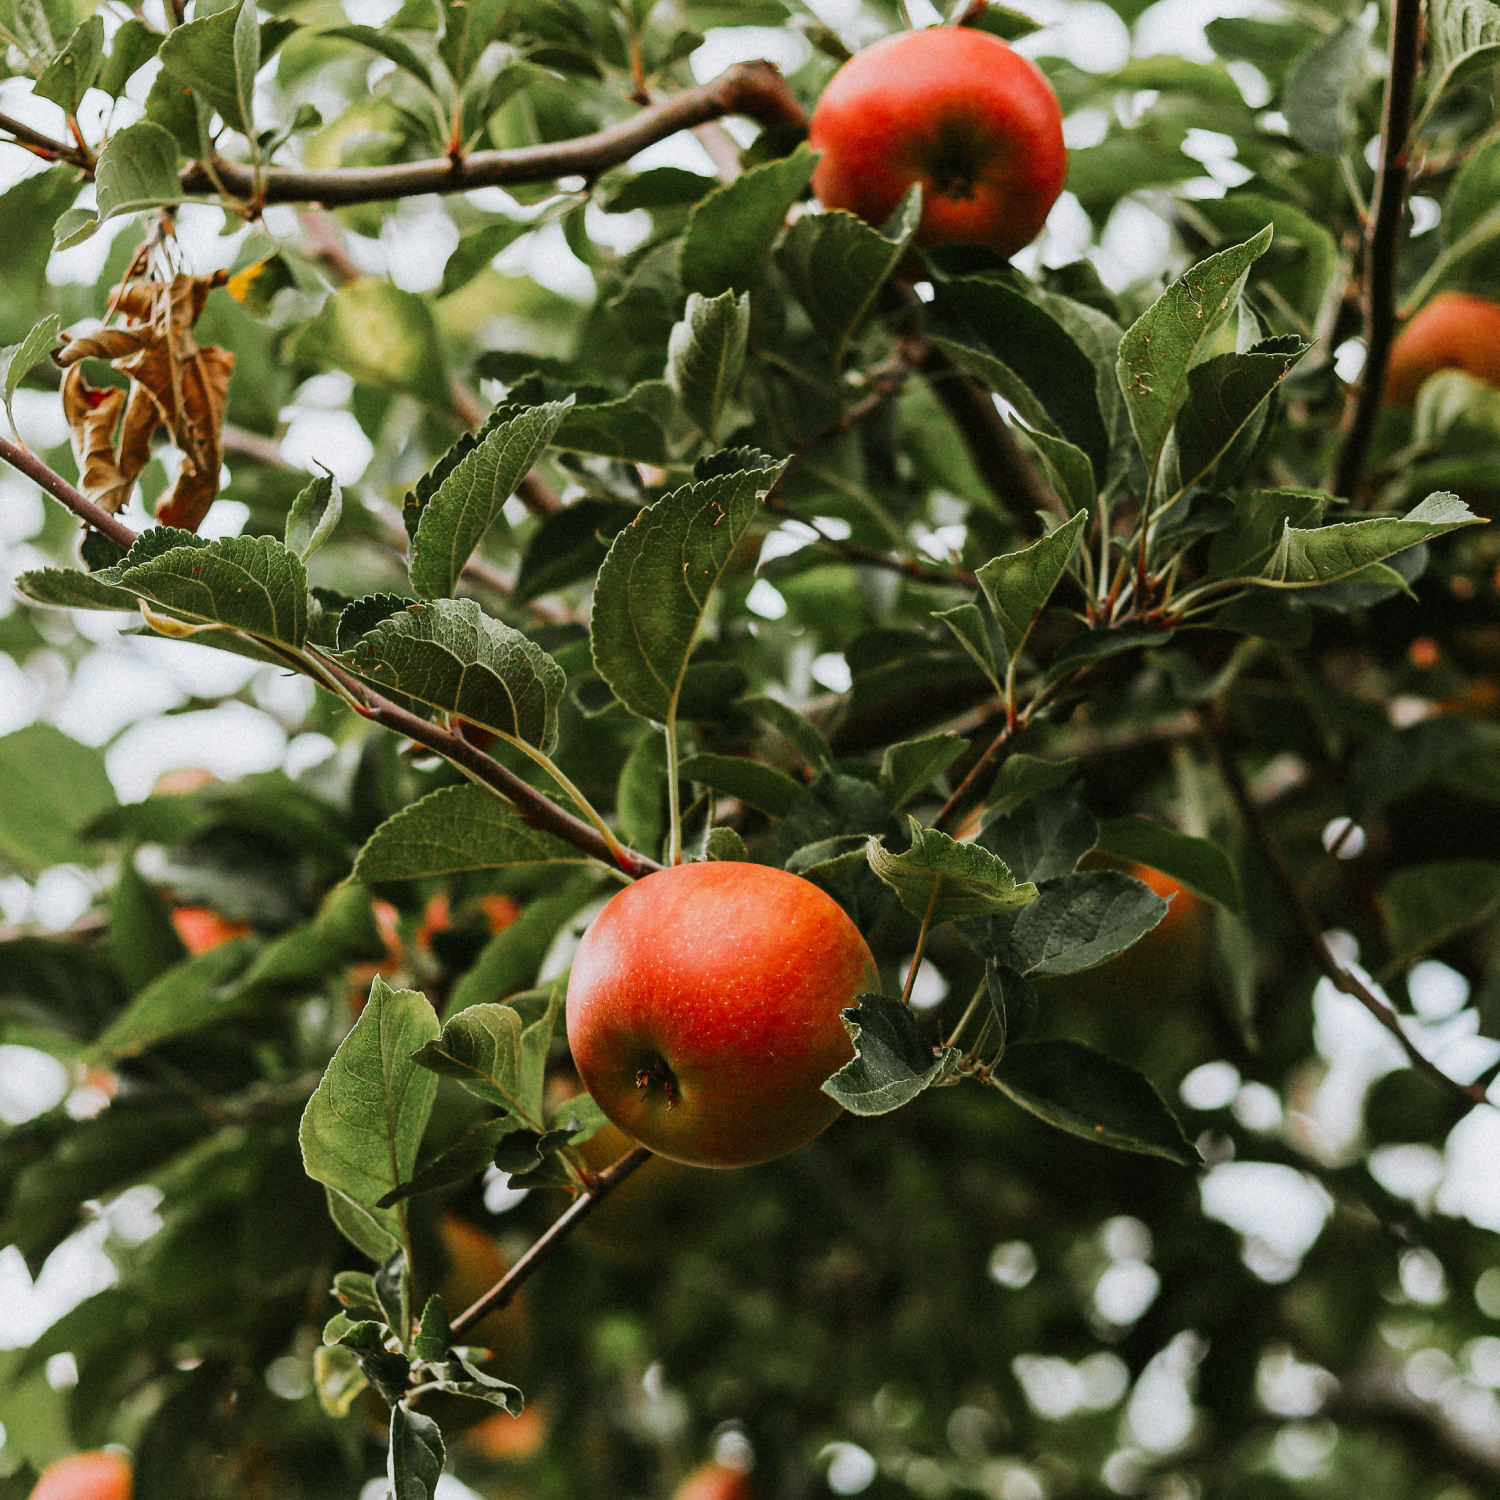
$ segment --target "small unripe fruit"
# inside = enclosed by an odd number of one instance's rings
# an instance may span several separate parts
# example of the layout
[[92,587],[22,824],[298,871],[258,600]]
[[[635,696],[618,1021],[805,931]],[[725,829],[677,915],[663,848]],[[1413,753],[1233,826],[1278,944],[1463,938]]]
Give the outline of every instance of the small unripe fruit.
[[771,1160],[811,1140],[837,1116],[839,1107],[820,1088],[853,1054],[840,1014],[860,992],[878,989],[878,973],[866,943],[842,908],[815,884],[784,871],[749,863],[713,861],[676,866],[641,879],[612,897],[586,934],[574,959],[567,999],[567,1034],[579,1075],[604,1112],[626,1135],[668,1158],[694,1165],[736,1166]]
[[1068,166],[1058,99],[1041,71],[995,36],[969,28],[944,26],[900,33],[873,44],[845,63],[827,86],[810,123],[810,145],[822,155],[813,177],[813,190],[825,207],[848,210],[876,227],[885,224],[914,182],[922,185],[924,206],[916,243],[927,245],[960,242],[983,244],[1008,258],[1038,234],[1064,185]]
[[755,1495],[748,1476],[741,1471],[714,1462],[702,1466],[687,1476],[674,1492],[672,1500],[755,1500]]
[[131,1462],[125,1455],[111,1451],[94,1451],[74,1454],[49,1465],[43,1472],[29,1500],[130,1500],[133,1485]]
[[1500,388],[1500,304],[1467,292],[1442,292],[1420,309],[1406,324],[1392,346],[1385,396],[1394,405],[1410,408],[1415,402],[1422,383],[1432,374],[1443,369],[1455,369]]

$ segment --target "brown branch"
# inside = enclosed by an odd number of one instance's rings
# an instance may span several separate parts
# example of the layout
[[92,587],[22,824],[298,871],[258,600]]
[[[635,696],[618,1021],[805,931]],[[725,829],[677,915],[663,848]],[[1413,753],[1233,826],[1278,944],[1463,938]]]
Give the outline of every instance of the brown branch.
[[211,174],[203,163],[194,163],[181,174],[184,193],[195,195],[215,193],[219,185],[239,198],[265,204],[296,202],[340,206],[422,195],[466,192],[480,187],[547,182],[565,176],[581,176],[591,181],[651,145],[674,134],[731,115],[749,116],[765,127],[804,123],[803,110],[775,66],[763,61],[737,64],[707,84],[688,89],[621,122],[586,137],[507,150],[481,151],[454,161],[445,157],[409,163],[321,170],[280,167],[263,168],[258,180],[248,164],[217,160]]
[[1332,484],[1333,493],[1352,499],[1359,486],[1382,405],[1391,348],[1396,333],[1398,250],[1405,210],[1409,173],[1407,151],[1419,61],[1422,0],[1395,0],[1390,26],[1389,69],[1383,108],[1380,163],[1373,207],[1366,229],[1367,249],[1364,295],[1366,354],[1360,385],[1348,418]]
[[456,1339],[490,1313],[508,1304],[524,1281],[554,1252],[556,1248],[608,1195],[621,1182],[651,1157],[652,1153],[644,1147],[638,1146],[591,1180],[585,1190],[521,1257],[501,1279],[473,1304],[451,1321],[450,1331]]
[[[13,137],[11,144],[17,144],[36,153],[55,159],[67,161],[85,170],[92,170],[92,162],[75,146],[56,140],[10,116],[0,113],[0,128]],[[0,144],[8,143],[0,139]]]
[[1204,735],[1257,853],[1280,893],[1311,956],[1339,991],[1357,1000],[1399,1043],[1412,1066],[1432,1081],[1472,1105],[1486,1102],[1484,1088],[1459,1082],[1438,1069],[1407,1036],[1394,1009],[1335,958],[1318,921],[1275,842],[1252,795],[1237,760],[1222,709],[1217,705],[1204,716]]
[[19,444],[0,437],[0,458],[27,476],[91,527],[128,550],[136,539],[136,534],[115,517],[90,501],[28,449]]
[[1043,530],[1035,512],[1060,509],[1057,497],[1038,473],[986,390],[937,348],[927,348],[919,368],[961,435],[981,478],[1001,505],[1020,521],[1027,532],[1039,537]]
[[1015,725],[1006,722],[945,803],[931,825],[940,830],[946,829],[956,818],[959,813],[965,810],[978,794],[988,789],[989,783],[1015,730]]
[[[290,649],[284,653],[289,665],[323,683],[337,682],[363,716],[414,741],[456,765],[506,798],[529,825],[550,833],[635,879],[661,868],[657,862],[627,848],[618,855],[595,827],[570,813],[464,738],[395,704],[321,653],[311,659],[318,671],[310,670],[310,659]],[[28,476],[67,508],[128,552],[138,534],[99,508],[27,450],[0,437],[0,458]]]

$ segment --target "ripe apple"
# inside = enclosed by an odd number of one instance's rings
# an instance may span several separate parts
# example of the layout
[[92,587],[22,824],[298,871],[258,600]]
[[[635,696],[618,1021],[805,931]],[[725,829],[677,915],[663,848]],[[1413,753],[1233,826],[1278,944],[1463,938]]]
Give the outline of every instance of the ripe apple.
[[877,967],[863,938],[840,906],[815,884],[787,872],[751,863],[710,861],[677,866],[641,879],[612,897],[585,935],[573,963],[566,1008],[569,1043],[579,1075],[604,1112],[626,1135],[671,1159],[695,1165],[736,1167],[769,1160],[801,1146],[827,1127],[839,1111],[820,1085],[853,1056],[840,1013],[858,993],[878,989]]
[[873,225],[884,225],[914,182],[922,185],[925,203],[916,242],[925,245],[960,242],[985,244],[1007,258],[1029,243],[1041,229],[1064,184],[1068,167],[1059,101],[1042,72],[997,37],[969,28],[944,26],[900,33],[877,42],[844,64],[826,87],[812,118],[809,143],[821,156],[811,184],[824,207],[848,210]]
[[170,914],[171,923],[188,954],[197,955],[210,951],[235,939],[248,935],[251,929],[246,923],[228,919],[204,906],[185,905],[174,908]]
[[92,1451],[73,1454],[49,1465],[43,1472],[29,1500],[130,1500],[132,1492],[132,1467],[128,1457],[115,1451]]
[[1392,346],[1386,389],[1387,399],[1394,405],[1409,408],[1414,404],[1423,381],[1440,369],[1456,369],[1500,388],[1500,305],[1486,298],[1463,292],[1442,292],[1423,306],[1404,327]]
[[715,1463],[708,1463],[690,1473],[674,1491],[673,1500],[755,1500],[754,1491],[746,1474],[739,1470]]

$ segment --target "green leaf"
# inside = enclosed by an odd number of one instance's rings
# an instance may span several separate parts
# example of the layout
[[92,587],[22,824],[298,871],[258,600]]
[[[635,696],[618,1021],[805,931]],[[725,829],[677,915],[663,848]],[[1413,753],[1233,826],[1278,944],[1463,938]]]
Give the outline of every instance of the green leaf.
[[307,580],[303,561],[271,536],[224,538],[206,542],[196,538],[153,555],[153,549],[138,541],[120,565],[107,571],[109,579],[184,621],[236,629],[261,639],[300,649],[305,641],[307,625]]
[[356,962],[371,962],[385,957],[385,947],[374,918],[368,892],[355,883],[343,882],[327,893],[313,919],[287,931],[265,946],[235,985],[231,997],[236,1001],[258,1000],[279,994],[304,993]]
[[749,862],[749,851],[742,838],[734,829],[726,827],[713,827],[709,831],[705,847],[705,858],[712,861]]
[[1096,471],[1087,454],[1072,443],[1044,432],[1034,431],[1018,424],[1016,430],[1035,451],[1042,465],[1045,476],[1056,494],[1071,508],[1093,512],[1097,499]]
[[393,991],[377,975],[363,1011],[331,1061],[302,1118],[299,1136],[307,1175],[326,1186],[337,1226],[356,1246],[381,1263],[402,1246],[400,1211],[375,1207],[380,1197],[410,1178],[436,1092],[437,1078],[412,1062],[412,1055],[439,1033],[437,1018],[425,996],[411,990]]
[[998,622],[1008,651],[1014,659],[1065,570],[1082,533],[1088,514],[1081,510],[1051,534],[1018,551],[992,559],[977,570],[979,580]]
[[315,478],[296,496],[288,513],[285,525],[285,546],[305,561],[331,537],[339,522],[342,512],[342,492],[337,478],[330,473]]
[[924,827],[914,818],[908,817],[912,845],[903,854],[890,854],[874,836],[869,841],[865,858],[874,874],[895,891],[903,907],[914,916],[929,917],[932,923],[980,918],[1013,910],[1037,899],[1037,888],[1033,883],[1019,884],[1005,862],[977,843],[960,843],[938,830]]
[[235,999],[232,986],[253,952],[253,944],[241,938],[172,966],[146,987],[87,1049],[90,1060],[109,1063],[141,1054],[166,1041],[204,1029],[245,1013],[246,1006]]
[[557,447],[606,457],[625,462],[665,465],[668,460],[666,428],[672,413],[672,392],[664,381],[641,382],[625,396],[615,401],[573,407],[565,416],[553,441]]
[[391,1407],[387,1473],[391,1500],[434,1500],[446,1457],[440,1427],[432,1419],[397,1403]]
[[155,56],[164,37],[135,16],[129,16],[118,28],[112,41],[109,55],[96,81],[99,88],[117,100],[122,95],[130,78]]
[[967,741],[956,733],[943,733],[891,745],[885,750],[879,774],[879,786],[894,810],[898,810],[946,770],[967,746]]
[[239,4],[174,28],[163,41],[158,53],[164,71],[195,92],[221,116],[227,126],[250,138],[253,133],[251,110],[254,78],[259,62],[259,38],[254,0],[241,0]]
[[696,293],[689,295],[683,319],[670,332],[666,381],[680,401],[683,409],[710,442],[716,441],[720,421],[743,376],[749,329],[750,301],[748,292],[738,296],[731,290],[711,299]]
[[984,616],[977,604],[965,603],[945,611],[933,611],[933,617],[942,620],[987,678],[998,694],[1001,690],[1000,668]]
[[455,1350],[447,1363],[448,1377],[435,1383],[439,1390],[479,1400],[501,1408],[513,1417],[521,1415],[524,1401],[522,1393],[516,1386],[495,1378],[480,1370],[470,1359]]
[[109,900],[108,943],[114,962],[132,995],[141,991],[188,956],[173,926],[166,905],[139,873],[133,858],[127,856],[121,860],[120,872]]
[[3,384],[3,398],[8,418],[14,432],[14,419],[12,404],[16,390],[27,374],[45,359],[57,342],[60,320],[58,314],[49,314],[34,325],[24,338],[17,344],[0,349],[0,380]]
[[955,1048],[937,1048],[922,1039],[914,1014],[900,1002],[878,994],[857,995],[855,1005],[843,1011],[842,1017],[857,1055],[822,1085],[822,1090],[855,1116],[874,1116],[890,1112],[910,1102],[925,1089],[950,1077],[962,1054]]
[[413,1351],[418,1359],[427,1364],[436,1364],[446,1361],[450,1342],[449,1321],[441,1294],[432,1294],[424,1306],[413,1342]]
[[1019,11],[993,0],[987,0],[977,12],[971,10],[971,0],[957,0],[951,9],[964,17],[958,23],[999,37],[1006,42],[1016,41],[1041,29],[1040,23]]
[[1486,0],[1430,0],[1427,16],[1427,33],[1430,51],[1429,74],[1429,99],[1436,100],[1451,86],[1494,62],[1500,54],[1500,8]]
[[381,280],[365,279],[344,284],[328,297],[320,313],[298,334],[292,351],[297,360],[332,363],[362,383],[403,392],[443,411],[450,407],[450,387],[430,306],[422,297]]
[[520,632],[486,615],[474,600],[436,599],[401,610],[381,621],[340,658],[359,676],[549,755],[556,743],[558,707],[566,687],[566,676],[552,657]]
[[996,814],[1005,813],[1043,793],[1063,788],[1076,776],[1079,763],[1076,758],[1055,762],[1017,752],[1011,754],[1002,764],[986,800],[986,810]]
[[1113,870],[1057,876],[1040,884],[1036,899],[1021,911],[991,919],[991,937],[996,959],[1022,975],[1037,976],[1074,974],[1093,967],[1134,944],[1161,921],[1170,905],[1141,882]]
[[1372,565],[1416,545],[1470,525],[1483,523],[1486,518],[1475,515],[1461,499],[1447,492],[1430,495],[1403,518],[1384,518],[1338,523],[1304,531],[1286,526],[1274,555],[1254,583],[1267,587],[1302,588],[1354,578]]
[[519,865],[588,864],[589,858],[555,836],[530,826],[493,793],[474,785],[443,787],[404,807],[376,829],[357,857],[352,878],[368,883],[415,878]]
[[684,231],[680,269],[681,285],[686,291],[713,299],[727,292],[747,293],[755,285],[789,211],[810,180],[817,159],[804,144],[791,155],[751,169],[730,184],[716,189],[695,206]]
[[780,700],[766,695],[753,695],[741,699],[738,705],[758,720],[776,730],[797,752],[807,766],[816,772],[833,771],[834,763],[831,748],[822,733],[807,717]]
[[691,652],[715,585],[781,469],[777,466],[726,473],[682,487],[643,509],[633,522],[616,536],[598,575],[592,614],[593,659],[599,673],[631,712],[664,725],[673,719]]
[[1290,70],[1284,87],[1282,109],[1293,138],[1308,151],[1338,158],[1349,146],[1355,122],[1352,95],[1366,75],[1367,29],[1359,20],[1345,20],[1313,46]]
[[542,518],[522,558],[512,601],[520,605],[595,574],[606,556],[611,539],[637,516],[640,506],[617,501],[582,498]]
[[458,1080],[465,1089],[487,1103],[500,1106],[514,1117],[515,1124],[544,1129],[539,1107],[532,1107],[523,1078],[522,1021],[519,1012],[510,1006],[493,1002],[468,1006],[444,1025],[440,1036],[425,1042],[412,1056],[420,1068]]
[[464,234],[446,262],[442,281],[437,293],[438,298],[447,297],[467,284],[490,264],[508,246],[539,226],[533,221],[498,221],[484,224]]
[[1201,1158],[1152,1084],[1140,1073],[1080,1042],[1064,1040],[1017,1044],[1007,1050],[991,1074],[991,1081],[1015,1103],[1058,1129],[1103,1145],[1159,1157],[1187,1166],[1201,1165]]
[[1276,388],[1310,347],[1294,335],[1265,340],[1245,353],[1214,356],[1188,371],[1188,397],[1175,422],[1178,473],[1177,487],[1182,490],[1208,478],[1210,471],[1250,423]]
[[744,758],[713,754],[698,754],[686,758],[679,764],[679,774],[683,779],[701,784],[732,797],[773,817],[785,817],[805,790],[801,783],[770,766]]
[[906,253],[922,216],[921,190],[919,185],[908,190],[884,234],[843,210],[802,216],[791,228],[777,254],[777,262],[814,328],[833,353],[835,367],[840,363],[847,340],[869,311],[881,287]]
[[16,587],[24,596],[39,604],[61,608],[85,608],[115,611],[137,611],[137,597],[129,592],[98,580],[94,575],[75,569],[46,568],[20,574],[15,581]]
[[1273,231],[1269,225],[1249,241],[1202,260],[1177,281],[1135,322],[1122,339],[1117,367],[1131,422],[1150,477],[1154,481],[1168,435],[1189,391],[1188,375],[1238,304],[1249,269],[1271,244]]
[[544,451],[572,403],[571,396],[564,401],[544,404],[491,420],[476,443],[444,478],[422,508],[412,545],[411,583],[418,596],[429,600],[451,595],[467,560],[500,515],[507,500]]
[[1236,517],[1227,528],[1213,536],[1208,557],[1208,572],[1213,575],[1248,576],[1260,571],[1275,553],[1288,526],[1295,528],[1315,527],[1321,519],[1329,497],[1322,491],[1294,489],[1253,490],[1233,497]]
[[1100,825],[1097,846],[1170,876],[1187,888],[1238,915],[1242,909],[1242,898],[1237,871],[1226,852],[1208,839],[1191,836],[1139,816],[1109,819]]
[[1074,329],[1068,327],[1047,307],[1000,282],[979,276],[937,281],[934,299],[923,310],[923,328],[935,344],[1009,400],[1028,425],[1068,441],[1087,455],[1101,482],[1109,459],[1109,436],[1099,396],[1096,363]]
[[44,869],[63,863],[94,864],[95,855],[82,840],[82,831],[100,814],[118,805],[100,751],[80,744],[50,725],[37,723],[0,738],[0,785],[6,790],[0,798],[0,857],[20,875],[33,879]]
[[106,143],[96,166],[98,217],[100,221],[150,207],[174,204],[182,201],[183,193],[177,170],[178,143],[168,131],[145,118],[113,135]]
[[1460,932],[1489,918],[1500,906],[1500,862],[1464,860],[1413,866],[1397,872],[1386,881],[1377,898],[1384,920],[1392,966],[1404,964]]
[[411,1180],[387,1192],[377,1203],[377,1208],[388,1208],[411,1197],[435,1191],[469,1179],[486,1169],[494,1160],[497,1146],[503,1137],[519,1128],[514,1120],[505,1117],[482,1122],[469,1130],[455,1143],[417,1168]]
[[386,58],[419,82],[435,98],[437,90],[428,67],[411,47],[399,37],[367,25],[346,25],[327,29],[319,34],[323,37],[345,39],[356,43]]
[[1072,873],[1081,857],[1096,845],[1097,823],[1073,793],[1059,790],[1026,797],[1019,804],[988,819],[978,841],[998,856],[1021,878],[1037,882]]
[[338,1345],[320,1346],[313,1350],[314,1382],[319,1403],[325,1413],[337,1420],[347,1416],[354,1403],[370,1383],[354,1351]]
[[79,25],[58,55],[51,61],[33,86],[33,93],[58,104],[67,114],[76,115],[84,93],[94,84],[103,58],[104,36],[102,19],[94,14]]
[[607,213],[627,213],[637,208],[686,207],[697,202],[718,186],[714,178],[675,167],[660,167],[647,170],[629,178],[604,201],[603,208]]
[[455,987],[446,1010],[450,1016],[481,1003],[491,1003],[513,996],[535,983],[542,964],[562,927],[596,891],[596,881],[586,873],[568,883],[561,891],[529,900],[521,916],[491,938],[469,970]]

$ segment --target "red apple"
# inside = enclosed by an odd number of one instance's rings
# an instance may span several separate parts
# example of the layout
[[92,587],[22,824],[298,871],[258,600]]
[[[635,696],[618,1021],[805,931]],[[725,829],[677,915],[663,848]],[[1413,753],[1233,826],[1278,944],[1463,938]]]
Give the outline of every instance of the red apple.
[[45,1469],[31,1494],[30,1500],[130,1500],[133,1485],[131,1462],[125,1455],[111,1451],[93,1451],[73,1454],[50,1465]]
[[690,1473],[674,1491],[673,1500],[755,1500],[754,1491],[745,1473],[716,1463],[708,1463]]
[[580,1077],[607,1116],[628,1136],[669,1159],[704,1166],[740,1166],[776,1158],[816,1137],[839,1112],[820,1085],[854,1055],[839,1013],[858,993],[878,989],[878,974],[867,944],[841,907],[812,882],[774,868],[739,861],[685,864],[649,875],[613,896],[587,932],[574,959],[567,999],[567,1036]]
[[1036,237],[1065,183],[1067,162],[1059,101],[1042,72],[995,36],[965,27],[935,27],[890,36],[863,50],[837,72],[822,95],[811,122],[810,145],[822,155],[813,177],[813,191],[827,208],[846,209],[877,227],[889,218],[913,183],[921,183],[925,204],[916,242],[927,245],[964,241],[986,245],[1010,257]]
[[1440,369],[1454,368],[1500,388],[1500,305],[1486,298],[1463,292],[1442,292],[1425,305],[1407,323],[1392,346],[1386,389],[1387,400],[1400,407],[1412,407],[1423,381]]

